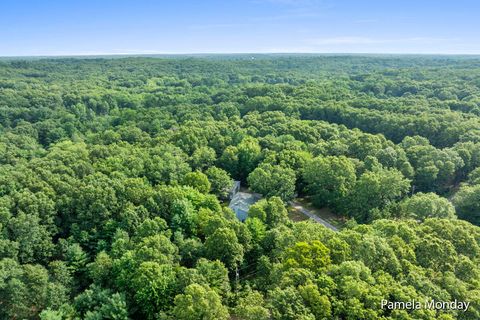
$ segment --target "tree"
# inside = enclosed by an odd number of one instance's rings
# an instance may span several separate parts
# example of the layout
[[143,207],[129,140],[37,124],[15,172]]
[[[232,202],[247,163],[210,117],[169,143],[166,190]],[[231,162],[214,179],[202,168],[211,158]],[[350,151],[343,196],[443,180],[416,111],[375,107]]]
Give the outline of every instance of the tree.
[[230,287],[228,275],[228,271],[222,263],[218,260],[214,261],[210,261],[206,259],[201,258],[197,263],[195,268],[206,280],[210,288],[216,292],[222,297],[226,297],[230,291]]
[[216,155],[215,150],[211,148],[206,146],[203,146],[195,150],[190,158],[190,162],[193,169],[198,170],[202,170],[209,167],[214,163],[216,159]]
[[8,223],[8,230],[11,235],[11,238],[15,240],[18,244],[18,256],[21,262],[27,263],[36,262],[44,262],[51,256],[53,248],[52,237],[46,226],[41,224],[40,217],[36,214],[30,215],[20,212],[17,216],[10,219]]
[[145,316],[149,319],[154,319],[156,314],[160,311],[164,310],[169,307],[172,302],[175,286],[175,272],[172,265],[166,264],[159,264],[155,262],[143,262],[135,272],[132,279],[131,279],[134,291],[134,296],[136,304],[142,311]]
[[330,253],[329,249],[318,240],[315,240],[309,243],[305,242],[299,242],[285,251],[284,264],[289,267],[294,268],[302,268],[309,269],[315,272],[319,272],[324,271],[331,261],[330,257]]
[[451,203],[448,200],[433,193],[424,193],[420,192],[405,200],[400,203],[400,214],[402,217],[413,218],[419,220],[424,220],[427,218],[443,218],[452,219],[456,218],[455,209]]
[[[76,315],[84,319],[105,319],[124,320],[129,319],[127,307],[124,294],[115,293],[110,290],[101,288],[97,286],[91,286],[75,298],[74,304]],[[63,314],[63,308],[60,308],[57,312]],[[46,315],[42,313],[45,318],[49,319]],[[64,319],[61,316],[60,319]]]
[[211,184],[211,191],[221,199],[227,199],[230,191],[233,186],[233,181],[227,172],[224,170],[214,166],[208,168],[205,172]]
[[90,311],[85,314],[85,319],[88,320],[104,319],[121,320],[125,320],[129,319],[127,307],[124,295],[118,293],[114,293],[111,297],[107,299],[107,301],[100,306],[99,309],[92,312]]
[[327,206],[334,209],[338,209],[343,198],[347,195],[354,184],[356,179],[355,170],[355,166],[351,160],[343,156],[338,157],[332,156],[326,157],[317,157],[307,164],[303,173],[303,177],[307,185],[308,192],[312,195],[317,206]]
[[247,137],[240,142],[237,146],[227,146],[219,160],[219,165],[237,179],[244,181],[250,172],[254,170],[260,160],[261,152],[260,146],[255,138],[251,137]]
[[218,160],[218,165],[225,170],[232,176],[238,179],[240,177],[239,173],[239,169],[238,162],[239,162],[238,155],[238,148],[235,146],[229,146],[224,149],[224,150],[221,156]]
[[238,239],[234,231],[230,229],[226,228],[218,228],[212,235],[208,236],[205,242],[205,251],[206,257],[212,260],[216,260],[217,259],[221,261],[231,270],[235,269],[243,260],[244,251],[243,247],[239,244]]
[[251,137],[247,137],[242,140],[240,144],[237,145],[238,151],[238,157],[239,173],[243,181],[247,177],[250,172],[254,170],[260,160],[261,152],[261,148],[257,140]]
[[449,241],[428,235],[427,235],[418,242],[415,251],[419,264],[424,267],[442,271],[449,271],[453,270],[457,257],[455,254],[455,249],[453,245]]
[[455,206],[458,214],[460,218],[464,219],[473,223],[480,226],[480,184],[475,185],[471,186],[470,185],[462,186],[459,190],[455,195],[453,199],[453,203]]
[[305,304],[301,295],[294,287],[289,286],[289,287],[283,289],[276,287],[268,293],[269,300],[268,298],[272,311],[272,319],[279,320],[313,320],[316,318]]
[[379,210],[383,209],[389,204],[401,198],[410,189],[410,181],[404,177],[397,169],[383,169],[374,172],[368,171],[361,175],[355,184],[345,203],[345,211],[359,222],[368,222],[374,219],[381,217]]
[[245,224],[250,232],[252,236],[252,242],[258,244],[263,240],[266,234],[266,225],[259,218],[255,217],[247,217],[246,221],[245,219]]
[[264,307],[265,303],[261,292],[249,290],[245,296],[241,297],[238,301],[234,310],[235,316],[243,320],[266,320],[270,319],[270,313],[268,309]]
[[148,156],[145,160],[144,167],[145,175],[152,184],[180,182],[182,179],[191,169],[186,161],[187,156],[182,150],[175,146],[170,144],[162,144],[161,146],[150,148],[148,152]]
[[270,228],[273,228],[288,221],[288,213],[282,200],[278,197],[273,197],[266,199],[262,199],[260,200],[249,208],[248,217],[254,218],[258,219],[265,224]]
[[299,291],[306,304],[315,316],[315,319],[327,319],[331,317],[331,303],[326,295],[322,295],[319,290],[318,286],[314,284],[309,283],[299,287]]
[[222,305],[219,295],[213,290],[198,284],[191,284],[186,288],[184,293],[176,296],[174,303],[175,305],[172,312],[175,318],[179,320],[199,320],[210,319],[227,320],[229,317],[228,309]]
[[56,309],[66,302],[68,293],[67,289],[62,285],[58,283],[50,281],[48,272],[43,266],[27,264],[21,265],[11,259],[5,258],[0,260],[0,300],[2,303],[2,308],[0,308],[0,317],[6,319],[13,319],[17,318],[26,319],[35,319],[42,310],[48,308]]
[[468,178],[468,182],[471,186],[472,185],[480,184],[480,166],[469,173]]
[[203,173],[198,171],[194,172],[193,172],[186,174],[183,180],[183,185],[191,186],[192,187],[203,193],[207,193],[210,191],[211,185],[209,181],[207,176]]
[[266,197],[278,196],[285,201],[290,200],[294,197],[296,178],[295,172],[292,169],[267,163],[261,165],[249,174],[247,180],[252,190],[261,194]]
[[190,201],[183,199],[181,200],[174,200],[171,211],[172,216],[171,221],[171,226],[173,230],[181,230],[184,234],[189,235],[195,234],[196,228],[195,220],[197,216],[197,213],[194,208]]

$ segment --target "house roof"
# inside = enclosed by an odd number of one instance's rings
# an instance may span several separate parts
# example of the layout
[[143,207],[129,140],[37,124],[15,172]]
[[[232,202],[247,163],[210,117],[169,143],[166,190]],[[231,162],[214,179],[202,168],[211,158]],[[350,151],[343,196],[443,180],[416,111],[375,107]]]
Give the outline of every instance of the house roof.
[[249,209],[251,205],[252,205],[256,202],[261,199],[261,195],[255,193],[237,192],[233,197],[229,205],[229,207],[235,211],[240,210],[247,212],[248,212]]

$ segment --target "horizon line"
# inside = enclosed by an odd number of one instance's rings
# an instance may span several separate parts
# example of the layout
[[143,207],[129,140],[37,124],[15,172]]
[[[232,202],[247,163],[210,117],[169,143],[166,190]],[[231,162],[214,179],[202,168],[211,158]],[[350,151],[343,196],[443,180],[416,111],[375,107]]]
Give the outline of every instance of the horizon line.
[[437,52],[409,52],[405,53],[397,52],[312,52],[282,52],[277,52],[157,52],[147,53],[143,52],[135,53],[105,53],[101,52],[97,53],[81,53],[55,54],[13,55],[0,55],[0,58],[29,58],[72,57],[97,57],[120,56],[128,56],[132,57],[139,56],[176,56],[215,55],[348,55],[403,55],[440,56],[480,56],[480,52],[476,53],[459,53]]

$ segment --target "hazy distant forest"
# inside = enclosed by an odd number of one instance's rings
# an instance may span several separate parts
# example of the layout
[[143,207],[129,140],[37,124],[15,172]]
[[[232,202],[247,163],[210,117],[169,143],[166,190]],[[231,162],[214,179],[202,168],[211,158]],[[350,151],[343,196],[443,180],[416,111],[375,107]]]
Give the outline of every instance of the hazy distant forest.
[[[106,319],[189,320],[440,319],[480,319],[480,58],[472,56],[315,56],[221,55],[215,56],[25,59],[0,59],[0,319]],[[433,299],[471,301],[469,311],[381,310],[380,300],[400,301]],[[264,196],[249,208],[247,220],[240,222],[229,207],[228,192],[236,179],[244,189]],[[339,229],[338,233],[300,215],[289,206],[291,201],[301,201],[317,212],[327,212]]]

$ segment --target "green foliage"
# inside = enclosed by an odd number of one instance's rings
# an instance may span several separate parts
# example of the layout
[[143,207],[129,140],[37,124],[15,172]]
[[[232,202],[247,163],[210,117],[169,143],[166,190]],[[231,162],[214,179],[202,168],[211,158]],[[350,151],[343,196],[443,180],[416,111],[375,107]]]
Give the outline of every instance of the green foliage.
[[400,212],[401,216],[420,220],[424,220],[427,218],[439,218],[452,219],[456,218],[455,209],[451,203],[446,199],[439,196],[433,193],[422,193],[420,192],[404,200],[400,205]]
[[175,298],[175,306],[173,309],[173,314],[175,319],[184,320],[193,320],[212,319],[225,320],[229,318],[228,309],[222,305],[219,295],[214,291],[207,287],[203,287],[197,284],[192,284],[186,288],[184,294],[177,295]]
[[204,146],[195,150],[190,158],[190,161],[192,168],[200,170],[207,168],[212,166],[216,159],[216,155],[215,150],[209,147]]
[[183,184],[187,186],[190,186],[194,188],[203,193],[207,193],[210,191],[211,185],[207,177],[204,173],[196,171],[198,172],[193,172],[186,174],[183,180]]
[[175,272],[172,266],[167,264],[162,265],[155,262],[146,261],[142,263],[133,275],[132,282],[132,287],[134,290],[134,297],[135,301],[147,318],[154,319],[157,313],[171,304],[175,287]]
[[343,156],[340,157],[331,156],[327,157],[318,157],[309,162],[304,171],[303,177],[307,184],[307,188],[310,194],[312,194],[318,206],[328,206],[334,208],[339,208],[341,200],[349,193],[355,182],[356,178],[355,171],[355,167],[351,160]]
[[209,168],[205,172],[211,185],[211,191],[221,199],[226,199],[228,196],[231,189],[233,185],[233,181],[230,177],[227,172],[222,169],[213,166]]
[[222,263],[218,260],[214,261],[210,261],[202,258],[198,260],[196,265],[196,269],[200,275],[204,277],[210,288],[214,290],[222,297],[226,297],[230,290],[230,285],[228,275],[228,271]]
[[[480,225],[480,73],[478,57],[308,56],[238,56],[178,58],[17,59],[0,60],[0,319],[293,319],[480,319],[480,230],[472,224]],[[319,208],[350,219],[338,233],[310,221],[291,222],[286,206],[295,195]],[[378,308],[382,299],[397,301],[433,299],[471,301],[469,311],[397,310],[392,312]],[[233,177],[243,185],[265,197],[250,207],[247,220],[241,224],[227,205]]]
[[279,196],[283,201],[291,200],[294,195],[296,178],[294,170],[278,166],[273,166],[269,164],[262,164],[249,174],[247,180],[251,189],[254,191],[259,193],[266,197]]
[[256,291],[248,291],[244,296],[240,298],[234,310],[236,316],[243,320],[266,320],[270,319],[270,313],[268,309],[262,306],[265,306],[264,298],[260,292]]
[[2,304],[0,311],[0,317],[7,319],[21,318],[24,319],[34,319],[44,308],[57,308],[67,301],[68,289],[58,282],[50,280],[48,272],[45,268],[39,265],[25,264],[21,265],[12,259],[4,258],[0,262],[0,300]]
[[468,185],[462,186],[455,196],[453,202],[457,210],[459,217],[469,221],[478,225],[480,225],[480,183],[475,185]]
[[320,241],[315,240],[310,243],[304,242],[298,242],[292,247],[287,249],[285,253],[284,262],[287,267],[294,268],[301,268],[308,269],[315,272],[320,272],[324,270],[330,264],[330,260],[329,249],[323,245]]
[[[124,320],[129,319],[124,294],[113,293],[109,290],[103,289],[94,286],[84,291],[84,292],[75,298],[74,304],[77,315],[85,319],[107,319]],[[42,312],[42,318],[50,319],[54,315],[58,316],[59,314],[65,316],[61,307],[60,310],[53,313],[49,312],[45,314]]]
[[305,304],[300,293],[296,289],[292,287],[288,287],[284,289],[276,288],[269,292],[269,302],[271,306],[272,312],[272,319],[285,320],[294,320],[298,319],[305,320],[313,320],[316,318],[313,314]]
[[252,137],[244,138],[237,146],[227,146],[219,160],[219,164],[234,177],[244,181],[250,172],[254,170],[260,160],[260,156],[261,148],[256,139]]
[[233,230],[226,228],[218,228],[214,233],[207,237],[205,244],[205,251],[206,257],[212,260],[216,260],[217,259],[223,262],[228,268],[232,269],[239,265],[243,260],[244,250],[242,246],[241,246],[235,233]]
[[248,214],[249,217],[258,219],[269,227],[272,228],[288,221],[287,211],[283,202],[279,197],[272,197],[268,199],[263,199],[259,201],[250,207]]
[[402,174],[397,169],[383,170],[375,171],[368,171],[362,174],[356,182],[345,202],[345,210],[359,222],[368,222],[378,218],[382,218],[380,210],[384,209],[390,204],[399,199],[406,194],[410,187],[410,181],[404,178]]

